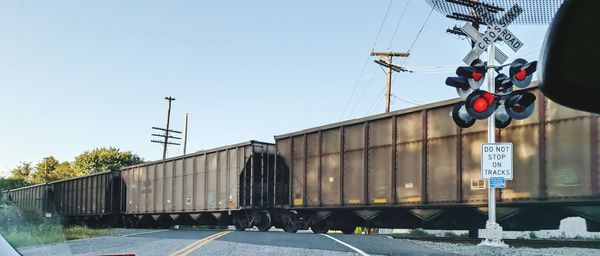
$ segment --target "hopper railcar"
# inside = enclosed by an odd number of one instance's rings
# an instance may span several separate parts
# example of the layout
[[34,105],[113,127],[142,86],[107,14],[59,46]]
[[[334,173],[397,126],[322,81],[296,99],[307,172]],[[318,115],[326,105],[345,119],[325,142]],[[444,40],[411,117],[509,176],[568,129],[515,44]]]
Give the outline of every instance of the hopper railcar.
[[[294,132],[275,137],[278,157],[284,162],[277,165],[289,172],[290,192],[283,225],[287,232],[310,228],[318,234],[334,228],[350,234],[357,226],[399,228],[468,229],[473,234],[479,228],[483,228],[487,217],[487,184],[480,176],[480,144],[486,142],[487,120],[478,120],[474,126],[464,129],[455,125],[449,115],[453,104],[460,100],[455,99]],[[498,141],[514,143],[514,180],[508,181],[506,188],[496,190],[498,222],[507,230],[524,230],[558,228],[560,219],[570,216],[580,216],[586,219],[590,230],[600,230],[600,201],[598,181],[598,152],[599,122],[598,115],[566,108],[547,99],[534,87],[537,100],[535,113],[527,119],[514,121],[508,128],[495,130]]]
[[5,192],[6,198],[14,204],[17,208],[24,210],[36,211],[40,214],[44,214],[48,212],[51,208],[48,204],[48,188],[46,184],[37,184],[9,190]]
[[275,171],[275,144],[255,141],[195,152],[197,153],[126,167],[122,170],[121,174],[125,187],[123,211],[127,225],[132,227],[148,225],[168,226],[174,224],[235,225],[238,230],[242,230],[255,225],[259,230],[266,231],[273,225],[278,226],[278,212],[273,207],[278,198],[287,197],[287,191],[283,191],[285,184],[275,184],[275,180],[288,180],[286,175]]
[[121,224],[121,194],[122,184],[119,170],[106,171],[78,177],[51,182],[47,184],[49,193],[47,200],[52,212],[60,217],[64,223],[70,224],[104,225],[115,226]]
[[67,179],[40,184],[9,190],[7,192],[8,199],[21,209],[33,210],[45,217],[49,218],[59,216],[62,223],[69,224],[106,225],[114,226],[120,224],[121,214],[120,202],[121,200],[121,180],[119,176],[120,171],[108,171]]

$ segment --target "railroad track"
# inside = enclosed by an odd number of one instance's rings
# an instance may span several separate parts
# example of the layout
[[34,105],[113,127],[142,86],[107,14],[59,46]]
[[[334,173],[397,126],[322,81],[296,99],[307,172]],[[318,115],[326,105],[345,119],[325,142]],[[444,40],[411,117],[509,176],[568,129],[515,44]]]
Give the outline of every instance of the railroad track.
[[[600,249],[600,240],[550,240],[528,239],[504,239],[503,241],[507,244],[512,247],[523,247],[538,248],[561,247],[567,247],[590,248]],[[455,243],[462,244],[470,244],[475,245],[480,243],[483,239],[477,238],[463,238],[441,237],[414,237],[392,236],[393,238],[398,239],[404,239],[424,241],[437,242]]]

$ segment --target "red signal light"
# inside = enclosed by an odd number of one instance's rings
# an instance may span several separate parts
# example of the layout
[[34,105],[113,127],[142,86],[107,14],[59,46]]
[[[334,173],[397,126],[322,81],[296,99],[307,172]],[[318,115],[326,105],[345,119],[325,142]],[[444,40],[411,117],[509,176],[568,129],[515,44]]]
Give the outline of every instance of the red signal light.
[[522,70],[520,71],[516,73],[515,73],[514,77],[519,81],[521,81],[525,80],[525,79],[527,75],[526,71],[524,70]]
[[487,109],[489,105],[487,100],[482,97],[476,99],[473,105],[473,109],[478,112],[483,112]]
[[494,101],[494,95],[488,92],[486,92],[481,95],[481,96],[486,100],[488,104]]
[[472,76],[473,80],[477,81],[481,80],[482,76],[483,78],[483,73],[475,72],[473,72],[471,76]]
[[476,119],[483,119],[487,118],[495,111],[496,107],[497,101],[494,94],[484,91],[480,90],[476,90],[468,96],[465,102],[465,108],[468,114],[472,117]]

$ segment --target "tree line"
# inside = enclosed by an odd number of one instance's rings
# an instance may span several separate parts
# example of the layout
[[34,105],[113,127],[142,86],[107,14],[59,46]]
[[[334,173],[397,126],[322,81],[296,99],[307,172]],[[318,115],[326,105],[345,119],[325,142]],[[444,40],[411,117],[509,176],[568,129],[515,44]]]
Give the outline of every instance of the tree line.
[[22,162],[12,169],[8,177],[0,177],[0,191],[21,187],[29,185],[45,183],[58,180],[86,175],[109,170],[117,170],[124,166],[133,165],[143,163],[143,159],[130,151],[123,151],[114,147],[102,147],[87,151],[75,157],[73,162],[65,161],[61,162],[53,156],[45,157],[36,164],[29,162]]

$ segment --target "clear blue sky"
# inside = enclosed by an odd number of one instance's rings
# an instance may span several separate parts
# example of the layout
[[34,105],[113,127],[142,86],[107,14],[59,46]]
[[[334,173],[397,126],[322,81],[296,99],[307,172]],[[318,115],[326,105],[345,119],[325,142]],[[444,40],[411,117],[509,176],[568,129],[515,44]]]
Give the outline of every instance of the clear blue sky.
[[[172,114],[173,128],[182,130],[185,112],[190,113],[189,152],[255,139],[273,142],[273,135],[382,112],[385,106],[380,96],[385,83],[385,75],[370,58],[361,80],[357,82],[390,2],[386,0],[368,1],[141,1],[6,1],[0,2],[0,113],[2,141],[0,145],[0,170],[3,175],[21,161],[36,162],[50,154],[62,161],[72,161],[77,154],[101,146],[114,146],[137,153],[147,160],[160,159],[162,146],[150,142],[151,126],[164,126],[167,106],[164,96],[175,96]],[[444,85],[444,78],[452,73],[447,66],[458,65],[469,49],[467,41],[446,33],[446,28],[463,23],[452,21],[434,11],[406,62],[409,67],[446,67],[446,73],[403,73],[395,76],[393,94],[412,101],[428,103],[456,97],[455,91]],[[423,0],[394,0],[375,47],[380,49],[405,50],[410,46],[431,8]],[[526,56],[536,60],[547,26],[512,26],[510,30],[525,43],[521,54],[515,54],[506,47],[501,48],[510,56]],[[407,9],[393,42],[391,37],[406,5]],[[413,106],[395,99],[392,110]],[[180,155],[182,148],[170,147],[169,156]]]

